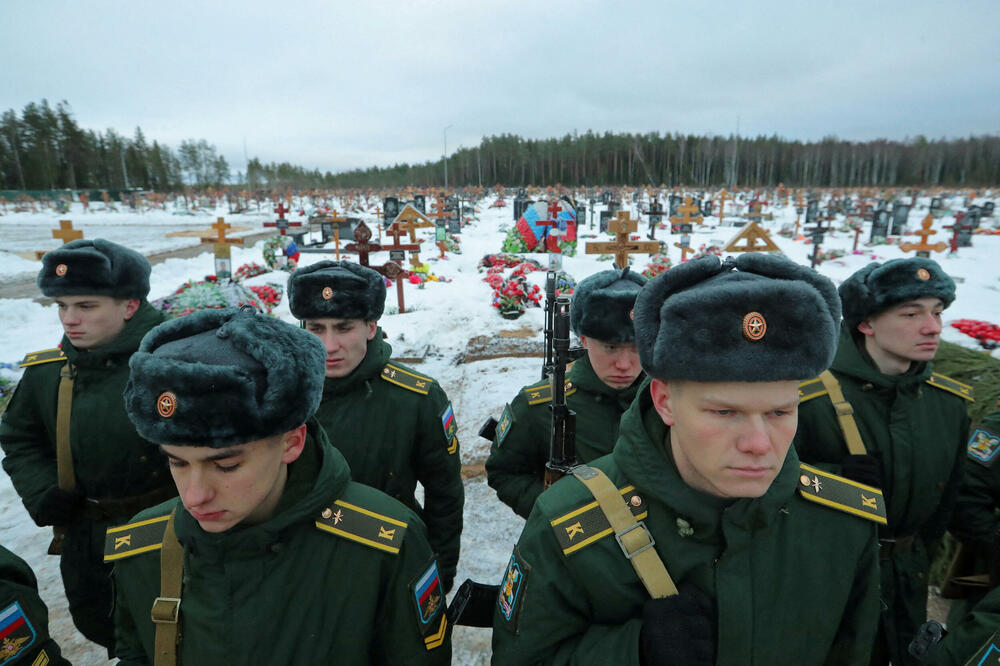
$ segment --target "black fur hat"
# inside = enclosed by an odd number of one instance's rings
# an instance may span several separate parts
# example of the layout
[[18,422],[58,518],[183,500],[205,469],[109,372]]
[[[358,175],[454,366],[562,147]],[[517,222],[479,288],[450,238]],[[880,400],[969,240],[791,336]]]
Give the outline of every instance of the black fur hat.
[[641,364],[649,376],[665,380],[724,381],[757,382],[813,378],[831,365],[836,350],[841,305],[832,281],[783,257],[748,252],[722,262],[712,254],[677,266],[650,280],[637,299],[634,312],[637,343]]
[[624,270],[605,270],[590,276],[579,283],[574,293],[570,311],[570,322],[572,331],[577,334],[606,342],[635,342],[635,333],[631,316],[636,297],[648,280],[643,276],[632,272],[627,266]]
[[158,444],[200,446],[219,448],[262,439],[291,430],[305,423],[316,412],[323,393],[325,348],[318,338],[302,329],[272,317],[230,308],[222,310],[205,310],[161,324],[148,332],[130,361],[130,377],[124,393],[126,411],[141,437]]
[[840,285],[839,292],[843,307],[843,317],[849,330],[854,331],[859,323],[895,305],[920,298],[940,298],[946,308],[954,301],[956,288],[954,282],[934,260],[920,257],[893,259],[884,263],[872,262],[853,274]]
[[54,298],[62,296],[101,295],[117,298],[132,298],[145,299],[149,291],[150,264],[144,256],[133,250],[103,239],[78,239],[45,253],[42,258],[42,268],[37,277],[37,283],[44,296]]
[[299,320],[323,318],[360,319],[376,322],[383,314],[386,291],[384,278],[373,269],[348,261],[332,261],[326,260],[298,269],[289,276],[287,287],[291,314]]

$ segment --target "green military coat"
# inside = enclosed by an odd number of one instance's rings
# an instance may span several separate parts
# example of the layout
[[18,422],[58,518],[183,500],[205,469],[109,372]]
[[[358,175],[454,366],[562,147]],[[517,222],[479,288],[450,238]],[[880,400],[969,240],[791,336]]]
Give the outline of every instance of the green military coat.
[[[544,467],[549,458],[551,427],[551,390],[547,380],[523,388],[503,412],[486,466],[488,483],[497,493],[497,497],[521,516],[527,518],[537,498],[544,489]],[[566,399],[568,407],[576,412],[576,454],[579,462],[586,463],[610,452],[617,437],[620,418],[631,403],[645,375],[641,375],[629,388],[615,390],[597,377],[588,357],[584,356],[574,363],[567,374]]]
[[973,431],[966,446],[965,474],[950,529],[954,535],[983,552],[987,552],[994,547],[994,538],[1000,524],[996,511],[1000,506],[1000,464],[996,463],[1000,455],[1000,409],[989,414]]
[[[634,515],[649,528],[656,550],[676,584],[692,583],[715,601],[718,664],[760,665],[867,664],[878,614],[876,530],[873,522],[801,497],[798,491],[803,473],[792,449],[780,473],[764,497],[726,501],[694,490],[681,479],[669,449],[668,430],[655,411],[645,387],[621,420],[621,433],[611,454],[592,462],[622,490]],[[503,580],[494,618],[493,664],[638,664],[642,608],[649,596],[613,535],[592,518],[593,497],[577,478],[565,478],[540,495],[520,537]],[[845,486],[834,478],[829,484]]]
[[[968,422],[965,405],[967,387],[932,373],[930,364],[918,363],[906,374],[893,376],[882,374],[845,328],[831,370],[841,386],[845,400],[852,405],[857,426],[868,453],[880,461],[883,472],[882,487],[887,506],[888,523],[879,534],[884,539],[913,538],[912,546],[880,560],[882,600],[887,607],[882,616],[887,647],[895,664],[912,663],[906,648],[926,618],[927,574],[930,564],[929,547],[943,535],[956,500],[962,473],[962,458],[968,438]],[[849,453],[831,401],[818,380],[803,383],[795,447],[803,462],[835,466]]]
[[[52,360],[35,363],[29,353],[25,371],[0,423],[0,445],[4,450],[3,466],[32,518],[41,495],[57,485],[56,448],[57,399],[61,368],[68,362],[75,369],[70,436],[76,488],[88,498],[103,500],[141,495],[160,488],[174,486],[159,448],[138,436],[124,409],[123,392],[129,376],[128,361],[147,332],[163,321],[163,315],[145,301],[115,339],[94,351],[78,351],[65,336],[60,349],[38,355]],[[134,509],[106,520],[82,518],[67,528],[60,565],[74,623],[92,640],[109,644],[111,603],[110,568],[102,563],[104,532],[109,525],[126,521]]]
[[446,664],[450,662],[450,634],[439,576],[423,523],[412,511],[377,490],[351,481],[348,466],[314,421],[309,423],[307,447],[298,461],[290,464],[287,484],[274,516],[266,523],[206,534],[176,499],[140,513],[132,524],[109,531],[106,548],[107,558],[115,563],[117,653],[123,665],[153,663],[155,628],[149,612],[160,591],[160,549],[166,516],[176,508],[175,527],[177,538],[184,547],[184,582],[180,607],[181,637],[179,664]]
[[[446,394],[437,382],[401,364],[390,362],[391,348],[378,329],[361,364],[346,378],[326,379],[322,401],[316,417],[349,464],[353,480],[381,490],[416,511],[427,526],[431,546],[438,555],[443,582],[450,589],[457,568],[463,519],[464,494],[455,415]],[[417,481],[424,487],[423,507],[418,503],[414,494]]]
[[949,618],[948,633],[937,645],[929,651],[921,663],[930,666],[958,666],[988,664],[996,664],[1000,655],[1000,588],[995,588],[984,597],[963,617],[953,622]]
[[37,579],[27,563],[0,545],[0,665],[13,666],[41,664],[61,665],[70,663],[62,658],[60,648],[48,633],[48,611],[37,590]]

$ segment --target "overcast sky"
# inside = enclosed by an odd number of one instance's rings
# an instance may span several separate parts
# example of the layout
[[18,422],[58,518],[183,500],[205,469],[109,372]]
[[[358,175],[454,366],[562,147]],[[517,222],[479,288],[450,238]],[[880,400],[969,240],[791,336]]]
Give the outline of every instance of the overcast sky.
[[284,161],[330,171],[439,158],[447,125],[447,149],[476,145],[483,136],[508,132],[535,139],[587,131],[679,132],[705,134],[773,135],[806,140],[832,135],[854,140],[915,136],[956,137],[1000,131],[1000,0],[833,2],[806,0],[739,2],[597,2],[582,0],[393,2],[294,0],[288,1],[0,0],[0,111],[47,98],[52,104],[67,99],[80,125],[102,131],[109,127],[131,136],[138,124],[148,137],[176,147],[183,138],[205,138],[220,149],[235,172],[245,168],[244,151],[267,162]]

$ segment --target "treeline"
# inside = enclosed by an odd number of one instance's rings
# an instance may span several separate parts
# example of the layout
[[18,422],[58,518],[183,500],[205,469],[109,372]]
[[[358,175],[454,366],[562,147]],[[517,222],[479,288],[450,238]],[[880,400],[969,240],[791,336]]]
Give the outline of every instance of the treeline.
[[[450,156],[448,163],[448,185],[547,185],[558,183],[569,186],[658,184],[696,186],[772,186],[777,185],[831,187],[927,185],[972,186],[1000,184],[1000,136],[984,136],[950,140],[929,140],[922,136],[904,141],[879,140],[863,142],[844,141],[831,137],[818,142],[791,141],[775,136],[750,138],[651,133],[643,134],[587,133],[534,141],[510,134],[485,138],[478,147],[462,148]],[[344,187],[439,186],[445,181],[443,160],[416,165],[403,164],[385,168],[372,167],[337,174],[329,185]]]
[[150,145],[139,126],[130,139],[109,128],[102,133],[80,127],[73,117],[69,104],[64,100],[52,108],[44,98],[40,103],[30,102],[19,114],[12,109],[5,111],[0,118],[0,189],[27,190],[124,188],[133,187],[161,191],[177,191],[190,187],[218,187],[230,182],[231,174],[227,161],[204,139],[182,141],[176,151],[154,140]]

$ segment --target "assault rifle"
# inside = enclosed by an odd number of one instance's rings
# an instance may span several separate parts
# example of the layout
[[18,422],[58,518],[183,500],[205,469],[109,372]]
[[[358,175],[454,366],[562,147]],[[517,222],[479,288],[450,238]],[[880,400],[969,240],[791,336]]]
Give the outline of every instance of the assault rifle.
[[552,334],[553,352],[553,364],[550,380],[552,395],[550,409],[552,413],[549,460],[546,464],[544,484],[546,488],[565,475],[577,464],[575,452],[575,413],[566,405],[565,381],[566,369],[571,359],[571,353],[569,347],[569,316],[570,300],[568,296],[558,296],[553,309],[553,330]]
[[553,270],[548,270],[546,277],[546,286],[545,290],[546,296],[545,306],[544,351],[544,358],[541,378],[543,380],[547,379],[552,371],[554,361],[553,344],[553,324],[556,295],[556,272]]

